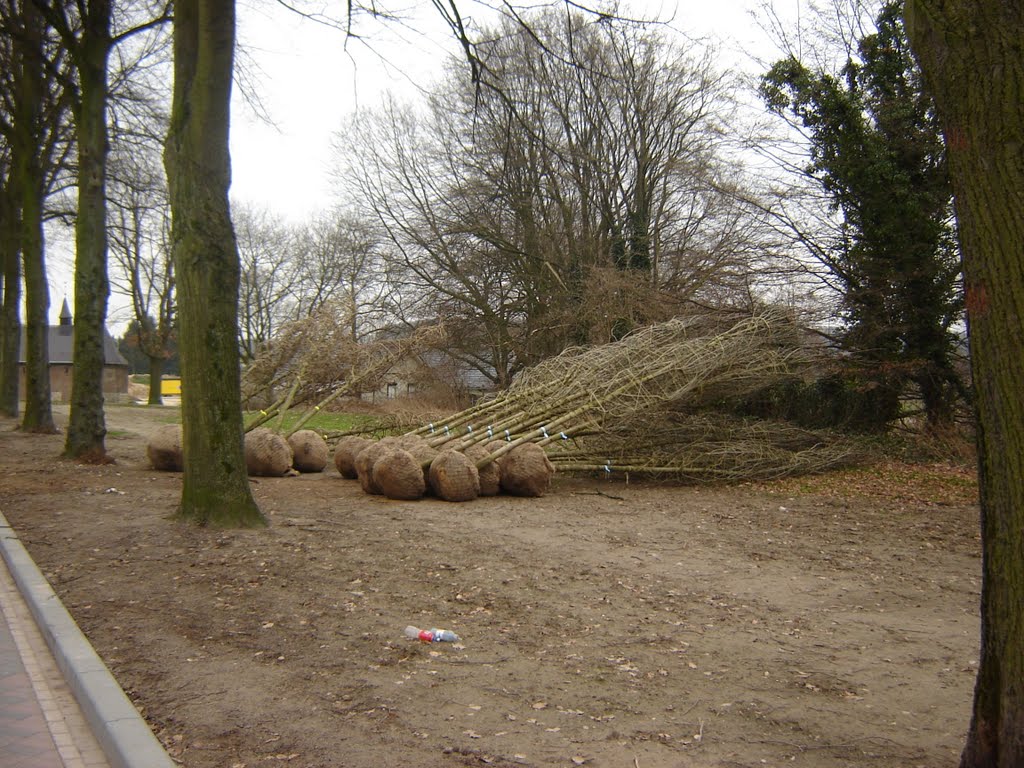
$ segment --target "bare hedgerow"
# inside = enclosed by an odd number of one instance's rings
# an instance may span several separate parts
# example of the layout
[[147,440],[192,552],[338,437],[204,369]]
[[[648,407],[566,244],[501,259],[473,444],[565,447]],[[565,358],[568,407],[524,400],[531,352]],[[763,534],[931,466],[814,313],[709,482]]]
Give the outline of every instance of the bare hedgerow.
[[243,398],[247,400],[259,398],[266,402],[274,401],[280,392],[286,390],[297,380],[301,382],[293,402],[300,403],[310,399],[317,392],[344,382],[348,373],[360,358],[360,346],[348,330],[342,306],[332,304],[324,306],[308,317],[286,324],[272,340],[263,345],[252,362],[244,372],[242,380]]
[[[263,346],[242,377],[243,398],[247,407],[262,406],[263,414],[247,425],[247,430],[261,425],[278,413],[293,408],[306,407],[308,416],[337,397],[378,389],[383,378],[400,360],[442,344],[445,332],[438,326],[424,326],[398,338],[383,338],[369,342],[354,340],[342,304],[326,304],[311,316],[287,324],[275,338]],[[290,428],[294,431],[302,428],[305,418]]]

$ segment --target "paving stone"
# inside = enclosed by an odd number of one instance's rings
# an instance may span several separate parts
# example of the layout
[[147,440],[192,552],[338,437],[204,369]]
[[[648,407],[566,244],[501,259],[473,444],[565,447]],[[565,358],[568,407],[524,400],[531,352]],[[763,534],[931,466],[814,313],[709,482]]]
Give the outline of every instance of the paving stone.
[[102,753],[32,617],[11,577],[5,562],[0,557],[0,764],[6,768],[110,768],[105,759],[96,757]]

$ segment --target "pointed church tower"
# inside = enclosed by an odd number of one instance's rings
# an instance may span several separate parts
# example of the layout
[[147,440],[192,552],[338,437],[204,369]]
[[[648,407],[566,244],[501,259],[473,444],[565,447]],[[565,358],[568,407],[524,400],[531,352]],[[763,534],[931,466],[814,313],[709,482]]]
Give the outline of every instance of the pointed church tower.
[[73,329],[73,317],[66,298],[64,298],[59,318],[59,326],[58,330],[61,335],[67,335],[71,333]]

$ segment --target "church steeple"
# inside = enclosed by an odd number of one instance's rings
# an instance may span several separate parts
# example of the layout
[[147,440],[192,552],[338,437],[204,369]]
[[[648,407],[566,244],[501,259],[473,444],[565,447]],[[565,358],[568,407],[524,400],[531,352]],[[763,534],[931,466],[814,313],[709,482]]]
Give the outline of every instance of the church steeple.
[[73,326],[73,317],[66,298],[64,298],[62,308],[59,317],[59,324],[62,326]]

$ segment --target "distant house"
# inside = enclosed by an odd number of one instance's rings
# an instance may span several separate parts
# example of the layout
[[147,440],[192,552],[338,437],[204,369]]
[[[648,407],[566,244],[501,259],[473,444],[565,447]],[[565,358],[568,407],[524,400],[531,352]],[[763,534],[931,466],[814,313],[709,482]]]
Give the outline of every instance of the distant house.
[[[48,349],[51,396],[54,402],[70,402],[73,373],[73,320],[66,298],[63,303],[58,326],[48,326]],[[127,398],[130,365],[117,349],[116,343],[104,328],[104,350],[105,362],[103,376],[103,392],[106,399],[113,401]],[[21,336],[19,356],[19,396],[24,399],[25,387],[26,335],[23,327]]]
[[473,401],[495,389],[493,380],[482,371],[456,359],[443,350],[429,349],[397,362],[382,379],[377,390],[363,393],[361,399],[377,402],[424,394],[440,389],[462,399]]
[[[472,402],[484,395],[495,390],[494,380],[496,376],[493,367],[484,362],[475,366],[455,356],[449,350],[432,346],[411,351],[396,362],[377,382],[376,389],[360,392],[361,399],[375,403],[402,398],[420,396],[453,396],[461,400]],[[374,341],[408,338],[417,328],[427,328],[437,325],[437,321],[422,321],[413,325],[399,324],[384,327],[375,332]]]

